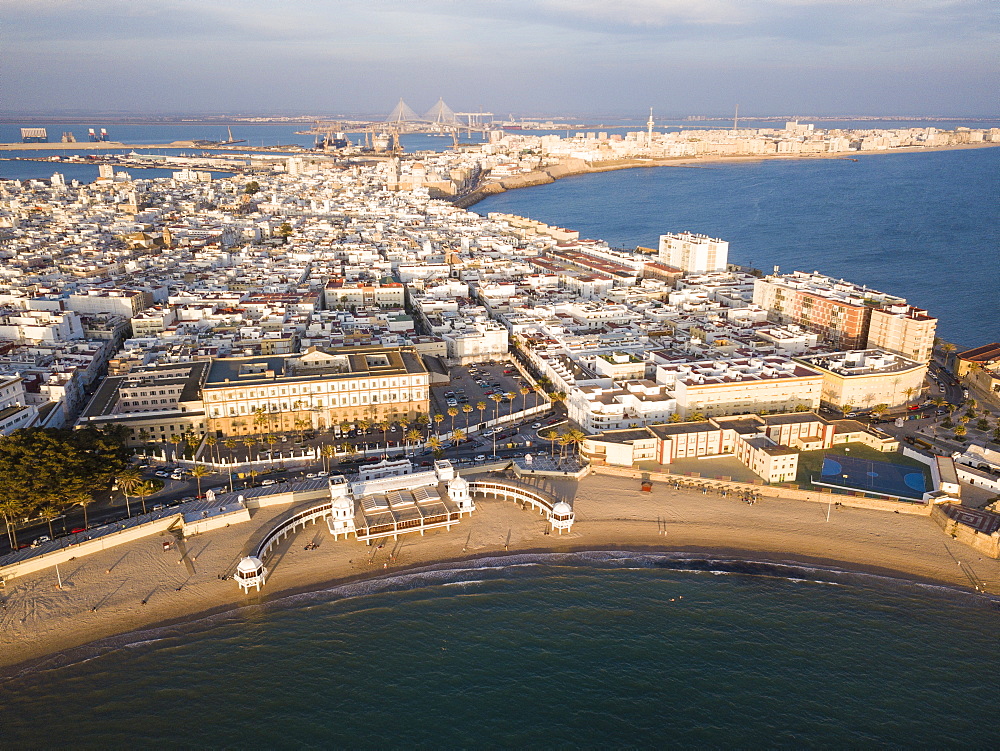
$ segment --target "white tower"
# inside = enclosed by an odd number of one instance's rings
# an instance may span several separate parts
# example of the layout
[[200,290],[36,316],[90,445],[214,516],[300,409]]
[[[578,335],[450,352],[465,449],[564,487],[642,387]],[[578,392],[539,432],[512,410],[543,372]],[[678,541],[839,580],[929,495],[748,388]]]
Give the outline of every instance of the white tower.
[[470,494],[469,483],[463,478],[456,473],[455,477],[448,482],[448,494],[450,498],[458,507],[460,516],[466,513],[471,513],[475,510],[475,506]]
[[649,118],[647,124],[647,145],[652,145],[652,133],[654,124],[653,113],[653,109],[654,108],[650,107],[650,113]]
[[268,571],[261,560],[256,557],[251,556],[243,558],[239,563],[234,577],[242,590],[248,594],[250,587],[254,587],[258,592],[265,583]]
[[558,530],[559,535],[564,531],[570,531],[575,519],[575,514],[571,506],[564,501],[560,501],[554,506],[549,518],[553,531]]
[[342,533],[346,539],[350,533],[356,532],[354,516],[354,502],[349,493],[349,487],[343,475],[334,475],[329,478],[329,486],[331,498],[331,514],[327,521],[329,530],[336,541]]

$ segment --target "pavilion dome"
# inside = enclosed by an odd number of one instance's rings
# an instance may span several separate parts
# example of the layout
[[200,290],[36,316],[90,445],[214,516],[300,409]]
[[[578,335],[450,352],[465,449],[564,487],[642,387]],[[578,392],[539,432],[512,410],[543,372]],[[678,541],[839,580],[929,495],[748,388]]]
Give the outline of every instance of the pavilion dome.
[[560,501],[554,505],[552,513],[558,515],[565,515],[573,513],[572,507],[564,501]]
[[248,575],[256,575],[259,570],[264,566],[263,562],[258,558],[253,556],[242,558],[237,567],[237,573],[245,576]]

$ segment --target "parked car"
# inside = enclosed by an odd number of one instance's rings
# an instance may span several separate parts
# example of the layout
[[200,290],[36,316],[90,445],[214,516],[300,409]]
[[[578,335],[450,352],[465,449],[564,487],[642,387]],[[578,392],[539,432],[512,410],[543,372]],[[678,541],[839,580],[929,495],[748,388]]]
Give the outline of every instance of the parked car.
[[42,535],[34,540],[31,544],[31,548],[36,548],[43,544],[51,541],[50,537],[46,535]]
[[486,456],[481,454],[476,456],[475,455],[474,461],[479,462],[485,461],[486,457]]

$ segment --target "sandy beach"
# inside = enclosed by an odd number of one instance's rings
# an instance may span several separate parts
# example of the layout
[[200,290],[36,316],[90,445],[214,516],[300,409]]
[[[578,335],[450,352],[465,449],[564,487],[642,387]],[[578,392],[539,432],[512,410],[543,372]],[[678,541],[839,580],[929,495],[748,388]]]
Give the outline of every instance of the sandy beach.
[[[954,541],[927,517],[834,507],[827,523],[827,508],[821,504],[766,498],[751,506],[737,499],[656,483],[652,493],[642,493],[636,480],[593,475],[579,482],[538,480],[539,489],[573,500],[577,521],[571,533],[559,536],[545,534],[548,526],[541,515],[508,502],[477,497],[477,512],[452,530],[390,539],[382,549],[352,540],[333,541],[323,524],[309,527],[286,540],[268,562],[272,573],[263,592],[244,596],[232,580],[220,580],[288,507],[258,511],[251,522],[193,537],[165,552],[160,536],[142,540],[60,566],[63,588],[58,589],[55,568],[11,581],[0,595],[0,666],[8,668],[115,635],[147,627],[189,621],[201,615],[278,599],[291,593],[321,589],[353,579],[380,576],[431,563],[505,553],[610,549],[675,551],[779,562],[797,562],[970,588],[969,570],[994,594],[1000,591],[1000,564]],[[315,550],[303,549],[310,541],[319,544]]]

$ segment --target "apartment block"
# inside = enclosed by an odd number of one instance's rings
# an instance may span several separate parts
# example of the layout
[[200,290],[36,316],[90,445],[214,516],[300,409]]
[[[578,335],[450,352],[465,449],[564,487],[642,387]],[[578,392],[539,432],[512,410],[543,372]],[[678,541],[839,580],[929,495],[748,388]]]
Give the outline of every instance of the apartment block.
[[658,258],[661,263],[687,272],[700,273],[727,270],[729,242],[690,232],[682,233],[665,234],[660,236]]

